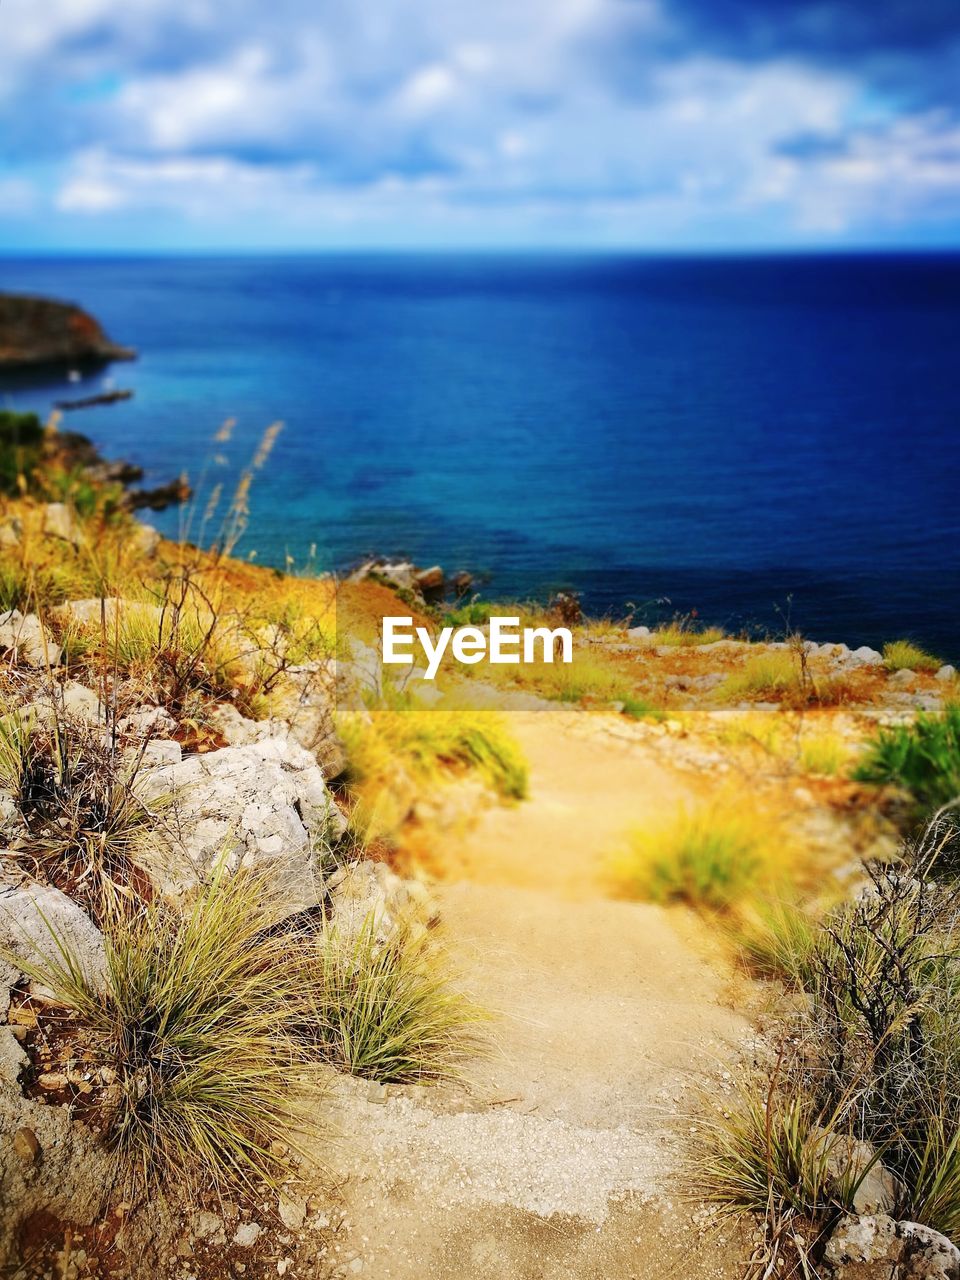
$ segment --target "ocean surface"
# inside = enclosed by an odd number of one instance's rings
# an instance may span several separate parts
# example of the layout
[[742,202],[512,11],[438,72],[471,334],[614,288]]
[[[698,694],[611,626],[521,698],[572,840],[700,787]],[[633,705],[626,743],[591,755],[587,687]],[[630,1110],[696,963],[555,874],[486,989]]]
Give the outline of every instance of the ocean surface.
[[[75,384],[0,381],[6,405],[45,411],[56,397],[94,393],[106,384],[134,389],[134,401],[69,415],[67,424],[92,436],[107,455],[130,457],[158,481],[185,469],[201,487],[201,507],[217,480],[229,487],[270,422],[286,426],[253,488],[249,530],[239,551],[273,564],[316,562],[342,568],[375,551],[474,572],[487,596],[542,597],[558,588],[578,589],[591,609],[621,614],[632,604],[647,620],[695,612],[707,622],[782,631],[785,613],[811,636],[860,644],[907,635],[960,659],[960,256],[713,258],[359,255],[244,259],[24,259],[0,262],[0,289],[41,293],[78,302],[96,315],[116,341],[136,345],[142,357]],[[228,416],[237,419],[226,466],[214,462],[213,434]],[[168,511],[154,522],[176,534],[179,515]]]

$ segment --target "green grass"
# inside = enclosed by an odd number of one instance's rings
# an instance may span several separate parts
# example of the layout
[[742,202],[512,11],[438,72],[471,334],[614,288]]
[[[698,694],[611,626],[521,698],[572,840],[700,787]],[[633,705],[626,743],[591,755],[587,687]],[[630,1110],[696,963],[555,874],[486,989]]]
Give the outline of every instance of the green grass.
[[799,670],[793,655],[787,651],[773,651],[756,654],[750,657],[741,670],[733,673],[720,685],[719,694],[723,700],[732,702],[760,696],[770,700],[778,700],[786,694],[795,695],[799,692],[801,683]]
[[767,862],[763,831],[758,823],[747,817],[709,809],[682,813],[674,822],[659,829],[635,832],[629,855],[621,861],[619,868],[622,885],[634,896],[661,903],[681,901],[695,907],[724,911],[753,893],[763,878]]
[[678,647],[692,647],[716,643],[725,638],[725,632],[719,627],[710,627],[696,629],[680,622],[674,622],[654,632],[650,638],[652,643],[663,646]]
[[35,414],[0,410],[0,492],[10,496],[15,496],[31,487],[34,472],[41,463],[44,435],[43,424]]
[[789,985],[804,988],[812,982],[816,970],[817,950],[823,936],[820,922],[807,910],[791,901],[775,898],[768,901],[757,901],[746,916],[738,921],[732,936],[745,966],[753,974],[761,978],[785,980]]
[[942,664],[939,659],[908,640],[899,640],[885,644],[883,650],[884,665],[889,672],[904,670],[926,673],[936,672]]
[[465,1057],[477,1048],[476,1030],[483,1014],[449,984],[441,954],[423,938],[417,939],[407,929],[397,929],[387,941],[378,937],[378,920],[371,914],[353,937],[344,935],[334,922],[305,943],[304,984],[310,995],[312,1017],[302,1031],[334,1065],[355,1075],[385,1083],[420,1083],[457,1077]]
[[265,878],[242,874],[213,880],[182,917],[154,906],[114,917],[106,929],[107,983],[103,992],[85,974],[77,957],[61,942],[59,957],[31,967],[30,974],[52,988],[58,1003],[71,1013],[97,1064],[116,1072],[118,1098],[103,1109],[100,1121],[136,1186],[168,1182],[222,1190],[234,1184],[276,1183],[290,1171],[280,1151],[297,1150],[307,1117],[298,1094],[303,1055],[284,1028],[284,1013],[295,999],[289,964],[264,928],[271,887]]
[[865,757],[853,774],[857,780],[878,784],[896,785],[910,792],[915,800],[918,814],[930,813],[960,797],[960,705],[950,705],[941,716],[919,715],[913,725],[882,728],[869,746]]
[[629,718],[638,720],[649,719],[660,721],[666,719],[666,714],[661,708],[641,697],[629,695],[622,699],[622,714]]

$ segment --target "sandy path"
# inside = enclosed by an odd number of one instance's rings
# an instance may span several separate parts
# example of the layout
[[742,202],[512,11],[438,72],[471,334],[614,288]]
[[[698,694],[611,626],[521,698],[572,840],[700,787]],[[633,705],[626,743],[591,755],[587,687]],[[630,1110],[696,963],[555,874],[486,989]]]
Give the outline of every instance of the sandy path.
[[339,1085],[341,1138],[333,1154],[334,1174],[343,1178],[350,1232],[340,1246],[348,1271],[382,1280],[592,1280],[596,1277],[687,1280],[736,1274],[737,1247],[712,1235],[701,1240],[686,1207],[676,1204],[677,1116],[686,1094],[731,1059],[749,1028],[729,1007],[731,977],[709,961],[713,945],[707,933],[652,906],[604,898],[604,863],[626,827],[656,806],[681,803],[685,786],[648,754],[581,735],[562,713],[517,716],[516,730],[531,766],[531,798],[516,808],[490,810],[472,831],[439,850],[450,879],[437,888],[448,944],[470,990],[496,1014],[491,1057],[475,1066],[466,1090],[396,1090],[380,1102],[358,1081]]

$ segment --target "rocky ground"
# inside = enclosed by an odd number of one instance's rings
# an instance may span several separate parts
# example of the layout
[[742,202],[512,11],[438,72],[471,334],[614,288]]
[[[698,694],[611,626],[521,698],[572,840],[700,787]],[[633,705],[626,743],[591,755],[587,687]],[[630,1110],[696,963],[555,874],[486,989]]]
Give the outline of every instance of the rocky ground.
[[[887,801],[838,775],[811,773],[793,748],[812,727],[835,735],[854,756],[873,727],[938,709],[955,685],[953,671],[888,673],[877,653],[834,645],[807,646],[808,660],[822,679],[843,677],[848,692],[836,704],[798,712],[756,697],[720,704],[715,692],[756,653],[783,649],[725,640],[702,646],[660,646],[642,629],[584,636],[665,710],[661,719],[631,719],[609,703],[560,706],[521,690],[492,690],[529,765],[529,798],[510,806],[458,775],[414,800],[385,862],[366,860],[348,869],[319,866],[313,836],[319,828],[334,842],[346,826],[347,797],[331,784],[344,763],[320,685],[291,699],[285,712],[257,722],[223,702],[205,739],[186,741],[176,718],[157,705],[128,706],[121,739],[139,757],[137,791],[147,806],[172,796],[162,818],[166,856],[157,891],[187,895],[230,841],[230,864],[270,866],[290,913],[320,908],[343,919],[414,917],[441,933],[462,984],[490,1013],[486,1052],[471,1063],[460,1086],[386,1086],[328,1072],[318,1103],[329,1131],[301,1185],[280,1194],[227,1201],[129,1203],[112,1179],[110,1161],[83,1120],[88,1098],[112,1084],[53,1052],[43,1034],[45,995],[9,960],[0,971],[0,1257],[14,1275],[54,1277],[170,1275],[185,1280],[232,1276],[334,1277],[581,1280],[610,1276],[694,1280],[738,1275],[750,1233],[724,1230],[682,1192],[684,1142],[702,1090],[718,1092],[752,1055],[763,991],[744,977],[716,931],[684,910],[624,900],[610,869],[632,826],[667,812],[733,795],[790,826],[793,848],[815,875],[848,874],[861,858],[892,847]],[[7,860],[0,888],[0,947],[22,957],[50,945],[49,920],[76,942],[93,974],[103,967],[103,943],[97,928],[66,893],[32,884],[16,860]],[[0,644],[12,673],[37,672],[37,710],[46,696],[77,723],[102,724],[101,692],[57,672],[58,644],[37,616],[13,611],[0,618]],[[15,847],[20,816],[10,795],[0,798],[7,844]],[[886,1259],[906,1250],[902,1227],[879,1224]],[[97,599],[66,607],[73,618],[102,613]],[[783,729],[775,741],[761,726],[774,723]],[[482,680],[470,692],[482,704]]]

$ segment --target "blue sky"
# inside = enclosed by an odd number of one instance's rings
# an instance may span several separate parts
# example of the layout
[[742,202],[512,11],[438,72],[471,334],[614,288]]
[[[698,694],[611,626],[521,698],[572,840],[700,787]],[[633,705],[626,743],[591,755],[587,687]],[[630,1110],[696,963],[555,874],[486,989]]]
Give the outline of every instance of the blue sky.
[[3,0],[0,4],[0,249],[270,248],[515,246],[674,249],[877,246],[929,247],[960,244],[960,3],[956,0],[234,0]]

